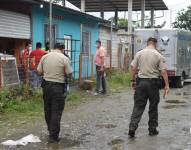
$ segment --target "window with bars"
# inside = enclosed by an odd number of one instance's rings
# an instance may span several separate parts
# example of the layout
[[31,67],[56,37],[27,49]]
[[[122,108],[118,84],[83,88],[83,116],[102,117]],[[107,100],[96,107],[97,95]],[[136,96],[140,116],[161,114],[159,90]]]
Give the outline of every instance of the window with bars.
[[[45,35],[45,43],[50,42],[50,37],[49,39],[50,35],[50,28],[48,24],[46,24],[44,25]],[[52,46],[54,47],[56,40],[56,25],[52,25]]]
[[89,55],[91,51],[91,33],[89,32],[83,32],[82,35],[82,53]]

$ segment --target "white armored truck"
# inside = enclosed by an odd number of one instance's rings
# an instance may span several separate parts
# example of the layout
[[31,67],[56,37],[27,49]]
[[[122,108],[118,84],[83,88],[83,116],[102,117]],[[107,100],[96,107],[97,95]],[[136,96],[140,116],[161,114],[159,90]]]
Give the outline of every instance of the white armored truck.
[[135,53],[147,46],[146,45],[148,37],[153,37],[157,39],[158,41],[158,48],[157,48],[161,54],[165,57],[168,69],[168,74],[170,82],[175,86],[179,88],[183,87],[184,83],[184,80],[190,77],[191,77],[191,32],[186,31],[177,29],[136,29],[134,33],[134,53]]

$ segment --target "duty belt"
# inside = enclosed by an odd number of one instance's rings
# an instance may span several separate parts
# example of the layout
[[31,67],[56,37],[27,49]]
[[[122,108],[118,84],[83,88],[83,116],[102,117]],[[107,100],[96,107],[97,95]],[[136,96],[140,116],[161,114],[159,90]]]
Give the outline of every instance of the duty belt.
[[48,81],[44,80],[45,84],[58,85],[64,86],[65,84],[66,83],[61,83]]
[[140,81],[157,81],[161,79],[157,78],[138,78],[140,77],[136,78]]

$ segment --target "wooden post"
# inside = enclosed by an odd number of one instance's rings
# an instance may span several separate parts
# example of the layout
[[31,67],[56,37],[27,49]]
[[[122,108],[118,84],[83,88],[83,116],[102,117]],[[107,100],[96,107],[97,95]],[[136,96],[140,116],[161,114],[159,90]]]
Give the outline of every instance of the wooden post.
[[2,88],[2,61],[0,57],[0,88]]
[[91,58],[91,78],[93,81],[94,77],[94,55],[92,53]]
[[83,64],[82,59],[82,53],[80,53],[80,57],[79,68],[79,87],[81,85],[82,81],[82,62]]
[[110,42],[111,40],[110,44],[111,42],[110,47],[110,74],[112,71],[112,50],[113,36],[113,21],[111,21],[111,27],[110,31],[111,29],[110,34]]

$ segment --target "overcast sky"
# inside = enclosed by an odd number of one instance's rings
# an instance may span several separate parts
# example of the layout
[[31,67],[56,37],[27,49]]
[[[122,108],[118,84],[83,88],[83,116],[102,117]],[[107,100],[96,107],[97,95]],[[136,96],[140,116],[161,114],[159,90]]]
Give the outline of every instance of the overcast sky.
[[[191,5],[191,0],[164,0],[164,1],[169,9],[168,11],[164,11],[164,14],[163,11],[158,11],[155,13],[156,17],[162,17],[157,19],[156,20],[156,25],[159,24],[160,24],[165,21],[167,22],[165,28],[169,28],[171,27],[170,24],[171,20],[170,22],[171,19],[173,23],[174,22],[178,11],[179,11],[186,8],[190,5]],[[112,12],[108,12],[106,13],[105,14],[105,19],[107,19],[114,16],[114,13]],[[136,21],[137,19],[140,20],[140,15],[136,14],[139,12],[134,12],[133,19],[134,20]],[[126,12],[126,14],[125,16],[125,12],[119,12],[119,17],[123,18],[128,16]],[[67,2],[66,5],[67,6],[71,8],[76,8]],[[98,13],[91,13],[91,14],[96,16],[98,17],[101,15]],[[146,12],[146,15],[150,13],[148,12]],[[169,12],[172,12],[172,15],[170,15],[171,13]]]

